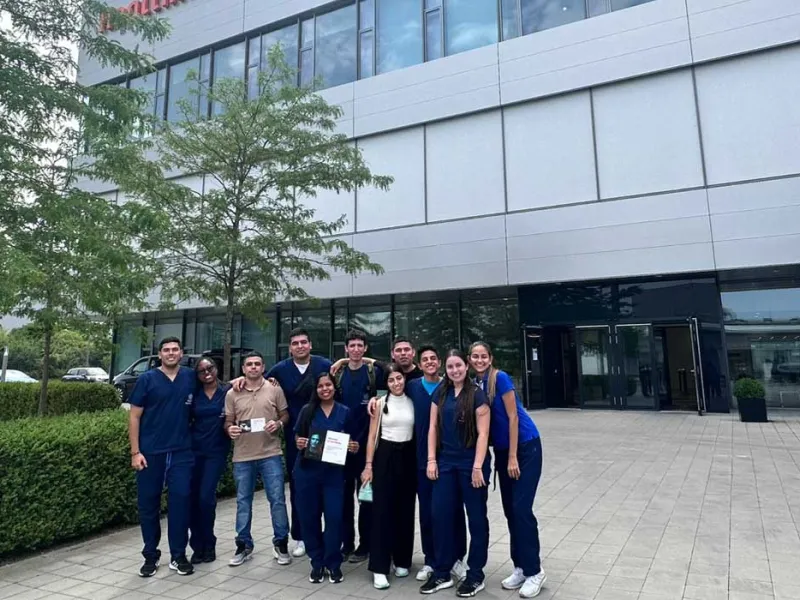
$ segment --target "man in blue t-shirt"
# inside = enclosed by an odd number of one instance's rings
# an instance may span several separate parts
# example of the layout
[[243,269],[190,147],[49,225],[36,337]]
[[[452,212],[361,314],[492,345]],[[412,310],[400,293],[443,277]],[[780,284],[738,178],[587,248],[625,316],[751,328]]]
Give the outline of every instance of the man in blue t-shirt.
[[161,554],[158,548],[161,536],[160,515],[161,496],[165,483],[168,490],[168,536],[171,558],[169,567],[180,575],[189,575],[195,570],[184,554],[188,540],[191,474],[194,462],[190,429],[191,410],[197,384],[194,370],[179,365],[183,355],[180,339],[168,336],[159,343],[159,355],[161,366],[146,372],[139,377],[130,397],[129,434],[132,467],[136,470],[139,518],[144,544],[143,554],[145,561],[138,574],[143,577],[152,577],[158,568]]
[[359,543],[355,545],[355,499],[361,486],[361,475],[365,467],[367,440],[370,423],[370,418],[367,409],[370,398],[376,395],[377,390],[385,388],[385,375],[378,363],[368,364],[363,359],[368,347],[366,334],[358,330],[350,330],[345,337],[345,347],[349,362],[335,375],[340,390],[342,403],[349,408],[353,431],[353,440],[359,443],[359,451],[348,456],[344,472],[345,478],[342,548],[345,559],[352,563],[361,563],[369,558],[371,531],[371,502],[360,503],[358,525]]
[[[284,429],[285,439],[285,453],[287,472],[292,473],[298,452],[294,438],[294,427],[302,407],[309,401],[314,390],[316,377],[322,372],[329,372],[332,364],[328,359],[311,354],[312,344],[308,330],[297,328],[289,333],[289,347],[290,357],[274,365],[264,376],[268,379],[274,378],[282,388],[288,404],[289,421]],[[294,478],[290,476],[291,532],[291,537],[298,543],[291,554],[295,557],[302,557],[305,551],[296,500]]]

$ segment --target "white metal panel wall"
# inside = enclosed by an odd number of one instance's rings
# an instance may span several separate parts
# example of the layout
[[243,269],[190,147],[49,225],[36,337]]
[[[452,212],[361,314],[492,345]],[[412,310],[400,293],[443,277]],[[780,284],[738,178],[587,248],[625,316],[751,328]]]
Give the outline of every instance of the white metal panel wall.
[[497,213],[505,211],[505,195],[501,116],[499,110],[432,124],[426,128],[426,156],[428,221],[436,221]]
[[699,109],[709,184],[715,184],[800,173],[800,73],[800,44],[795,46],[698,67],[696,73]]
[[675,72],[643,78],[600,88],[594,91],[594,105],[600,192],[601,198],[609,198],[682,189],[703,185],[702,164],[691,73],[688,69]]
[[590,96],[589,92],[580,92],[518,105],[504,110],[504,132],[506,156],[506,175],[508,190],[508,209],[512,211],[597,200],[597,191]]
[[399,131],[366,138],[358,141],[365,159],[373,173],[379,175],[391,175],[395,180],[387,192],[373,188],[359,190],[357,196],[357,230],[362,231],[422,223],[425,221],[425,164],[424,129],[419,127]]

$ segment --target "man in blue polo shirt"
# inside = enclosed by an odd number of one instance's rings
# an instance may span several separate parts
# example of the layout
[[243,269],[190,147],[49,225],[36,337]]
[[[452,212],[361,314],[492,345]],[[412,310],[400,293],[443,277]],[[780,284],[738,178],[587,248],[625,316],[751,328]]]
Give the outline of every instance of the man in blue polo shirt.
[[168,336],[159,343],[159,355],[161,366],[146,372],[139,377],[130,397],[129,436],[132,466],[136,471],[139,517],[144,545],[143,554],[145,561],[138,574],[143,577],[152,577],[158,568],[161,554],[158,548],[161,536],[160,515],[160,503],[164,484],[168,490],[168,536],[171,559],[169,567],[180,575],[190,575],[194,570],[185,553],[188,540],[191,472],[194,463],[190,429],[191,408],[197,383],[193,369],[179,366],[183,354],[180,339]]
[[[274,365],[265,375],[266,379],[274,378],[282,388],[288,404],[289,421],[284,430],[285,440],[285,454],[287,470],[291,473],[298,453],[294,437],[294,427],[302,407],[309,401],[315,388],[314,381],[319,374],[330,370],[331,362],[327,359],[319,356],[311,355],[312,343],[308,330],[297,328],[289,333],[289,347],[290,357]],[[305,551],[296,500],[294,478],[290,478],[291,530],[291,537],[298,543],[291,554],[295,557],[302,557]]]

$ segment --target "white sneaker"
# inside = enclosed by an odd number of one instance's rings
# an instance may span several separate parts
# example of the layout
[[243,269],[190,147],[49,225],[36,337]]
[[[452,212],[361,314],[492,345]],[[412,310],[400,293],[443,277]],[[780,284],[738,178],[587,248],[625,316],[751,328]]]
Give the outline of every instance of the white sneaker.
[[300,558],[306,554],[306,550],[305,545],[303,541],[299,541],[296,546],[292,552],[292,556],[296,558]]
[[378,573],[373,573],[373,585],[375,589],[382,590],[387,589],[391,586],[386,575]]
[[433,568],[425,564],[416,574],[416,580],[422,582],[427,581],[433,573]]
[[502,588],[508,590],[513,590],[521,588],[525,582],[526,578],[521,568],[515,568],[510,576],[504,579],[501,583]]
[[409,569],[400,567],[396,567],[395,566],[394,571],[395,576],[399,578],[403,578],[408,577],[409,573]]
[[523,598],[533,598],[539,594],[546,580],[545,571],[541,570],[538,574],[534,576],[526,578],[525,582],[522,586],[519,592],[519,596]]
[[451,572],[454,578],[458,581],[465,579],[467,574],[467,567],[463,561],[459,560],[452,566]]

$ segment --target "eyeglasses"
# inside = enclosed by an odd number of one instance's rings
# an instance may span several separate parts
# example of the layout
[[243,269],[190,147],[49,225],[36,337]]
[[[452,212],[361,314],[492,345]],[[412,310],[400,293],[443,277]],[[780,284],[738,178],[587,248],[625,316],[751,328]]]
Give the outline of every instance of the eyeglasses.
[[213,372],[217,371],[215,366],[210,366],[204,369],[199,369],[198,368],[197,373],[202,375],[215,373]]

